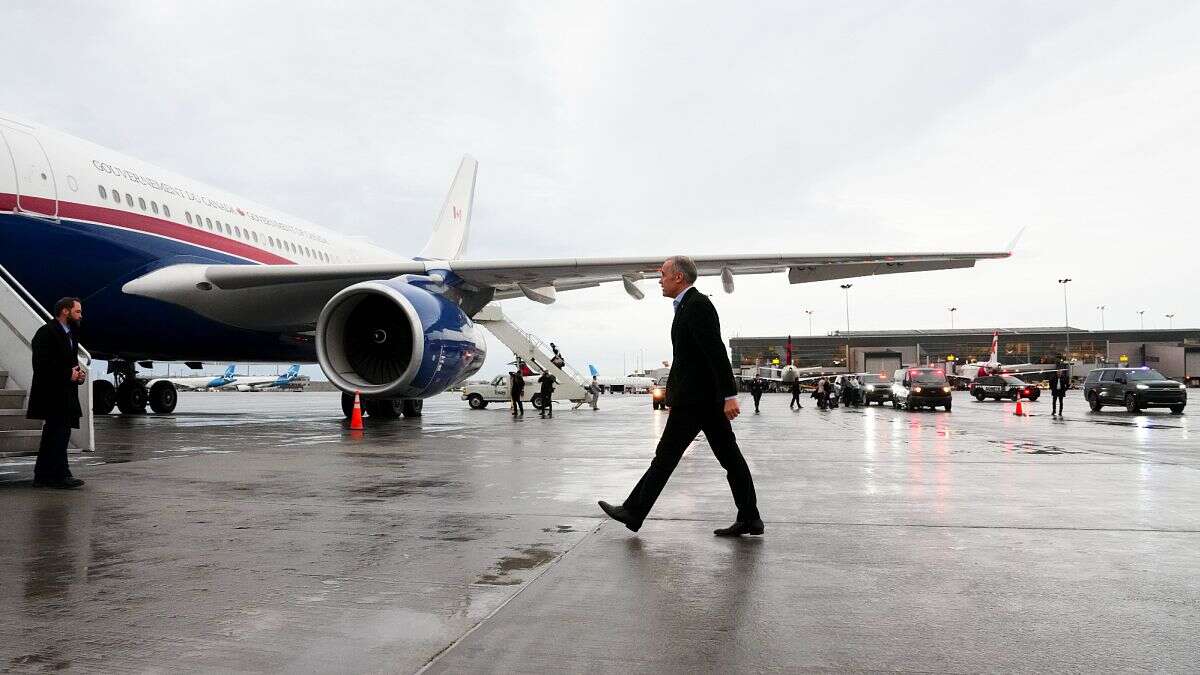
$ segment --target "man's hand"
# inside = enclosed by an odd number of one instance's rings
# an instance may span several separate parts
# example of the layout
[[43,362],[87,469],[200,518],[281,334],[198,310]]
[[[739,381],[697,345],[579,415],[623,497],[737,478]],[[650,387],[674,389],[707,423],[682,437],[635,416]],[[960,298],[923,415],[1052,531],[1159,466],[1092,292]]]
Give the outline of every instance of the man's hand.
[[85,374],[79,366],[75,366],[72,371],[71,379],[73,383],[83,383],[85,378]]
[[725,400],[724,407],[724,413],[728,420],[733,421],[740,413],[740,408],[737,398]]

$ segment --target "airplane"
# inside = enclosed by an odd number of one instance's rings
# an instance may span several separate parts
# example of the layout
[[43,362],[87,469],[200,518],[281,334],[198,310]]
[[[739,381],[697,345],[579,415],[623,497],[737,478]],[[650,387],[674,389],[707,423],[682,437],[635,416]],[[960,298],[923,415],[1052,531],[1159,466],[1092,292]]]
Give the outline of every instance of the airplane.
[[636,375],[629,375],[621,377],[605,376],[600,376],[598,371],[593,365],[589,364],[589,369],[590,373],[596,380],[597,384],[610,390],[615,387],[619,387],[624,391],[630,391],[647,390],[655,384],[654,378]]
[[[115,381],[93,380],[95,412],[143,413],[152,394],[136,370],[138,360],[278,362],[316,362],[342,395],[342,411],[348,416],[359,391],[369,416],[420,416],[423,400],[462,382],[479,370],[486,356],[486,342],[472,317],[490,302],[519,298],[550,305],[560,292],[619,282],[635,300],[645,297],[637,282],[656,278],[664,256],[540,259],[467,259],[467,250],[478,163],[464,155],[426,243],[415,256],[405,257],[71,135],[0,113],[0,262],[44,308],[64,296],[80,296],[86,309],[81,339],[95,357],[107,360]],[[785,273],[792,284],[875,275],[974,267],[976,261],[1011,257],[1011,248],[996,252],[729,254],[693,257],[702,276],[719,275],[725,292],[733,292],[735,274]]]
[[1052,372],[1056,369],[1053,364],[1038,364],[1032,363],[1004,364],[999,361],[998,354],[998,331],[994,331],[988,360],[983,362],[971,362],[958,366],[956,375],[951,375],[960,379],[970,380],[989,375],[1009,374],[1014,375],[1028,375]]
[[229,384],[239,392],[260,391],[267,389],[284,387],[291,383],[298,375],[300,370],[300,365],[292,364],[284,374],[276,376],[254,377],[238,376]]

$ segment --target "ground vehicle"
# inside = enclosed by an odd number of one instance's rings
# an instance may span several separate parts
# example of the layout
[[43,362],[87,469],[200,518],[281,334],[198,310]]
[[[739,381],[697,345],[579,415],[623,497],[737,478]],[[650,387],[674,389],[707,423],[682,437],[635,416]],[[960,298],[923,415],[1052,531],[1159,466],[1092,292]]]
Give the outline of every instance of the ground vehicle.
[[918,367],[895,370],[892,388],[893,398],[893,406],[898,409],[902,407],[908,410],[915,410],[925,407],[932,409],[942,405],[948,413],[952,408],[952,390],[942,368]]
[[651,396],[652,406],[653,409],[666,409],[666,394],[667,390],[665,384],[654,384],[648,389]]
[[[489,402],[507,402],[511,401],[509,375],[499,375],[488,383],[468,385],[463,388],[462,399],[467,401],[470,407],[477,410],[486,408]],[[542,405],[539,385],[536,377],[526,375],[525,380],[524,400],[531,403],[536,409],[541,409]]]
[[863,403],[866,405],[877,402],[882,406],[884,402],[893,400],[892,387],[892,380],[883,373],[876,374],[870,373],[859,375],[860,379],[863,384]]
[[1124,405],[1128,412],[1135,413],[1145,408],[1165,407],[1175,414],[1181,414],[1187,403],[1186,385],[1167,378],[1157,371],[1147,367],[1136,368],[1101,368],[1090,371],[1084,384],[1084,395],[1093,412],[1099,412],[1104,405]]
[[972,381],[969,387],[970,392],[979,402],[989,397],[998,401],[1003,398],[1015,401],[1022,397],[1035,402],[1041,393],[1038,387],[1011,375],[993,375],[980,377]]

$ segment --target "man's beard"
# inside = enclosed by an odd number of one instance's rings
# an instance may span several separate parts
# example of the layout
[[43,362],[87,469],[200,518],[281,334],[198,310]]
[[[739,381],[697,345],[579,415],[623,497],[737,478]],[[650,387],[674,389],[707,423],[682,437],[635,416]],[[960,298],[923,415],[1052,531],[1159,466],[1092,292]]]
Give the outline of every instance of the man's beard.
[[68,326],[73,330],[79,329],[82,320],[77,320],[68,316],[67,321]]

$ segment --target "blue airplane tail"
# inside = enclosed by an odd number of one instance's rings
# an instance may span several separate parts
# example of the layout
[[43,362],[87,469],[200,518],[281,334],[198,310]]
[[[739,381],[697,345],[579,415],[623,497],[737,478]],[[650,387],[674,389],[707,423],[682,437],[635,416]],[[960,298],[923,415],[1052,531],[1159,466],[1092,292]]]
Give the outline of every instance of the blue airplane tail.
[[223,377],[226,379],[234,378],[233,377],[235,374],[235,364],[230,364],[225,371]]
[[300,366],[297,364],[293,364],[285,373],[280,379],[284,381],[289,381],[295,378],[299,374]]
[[589,370],[592,377],[597,377],[599,373],[599,372],[594,365],[589,364]]

